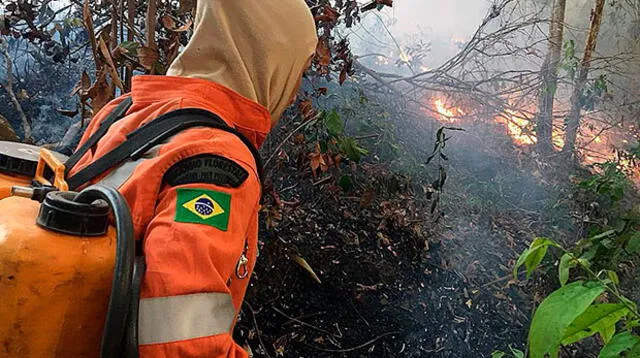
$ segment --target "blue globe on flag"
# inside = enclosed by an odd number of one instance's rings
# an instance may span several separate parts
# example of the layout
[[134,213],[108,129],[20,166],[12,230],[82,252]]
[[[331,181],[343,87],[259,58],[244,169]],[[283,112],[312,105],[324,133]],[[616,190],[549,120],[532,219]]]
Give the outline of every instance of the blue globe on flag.
[[196,211],[200,214],[204,216],[208,216],[212,214],[214,211],[214,205],[211,200],[210,200],[206,198],[199,198],[201,199],[197,200],[194,206]]

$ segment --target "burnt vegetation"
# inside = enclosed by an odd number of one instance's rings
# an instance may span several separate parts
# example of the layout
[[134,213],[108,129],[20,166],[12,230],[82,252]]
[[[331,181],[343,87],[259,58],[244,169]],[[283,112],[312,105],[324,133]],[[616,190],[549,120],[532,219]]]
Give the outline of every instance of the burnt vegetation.
[[[301,95],[262,148],[267,171],[261,225],[260,259],[236,331],[236,339],[256,357],[542,357],[633,357],[640,352],[638,268],[640,248],[639,166],[640,64],[640,3],[636,0],[495,0],[468,38],[455,40],[456,52],[440,63],[428,62],[437,47],[426,35],[393,36],[392,1],[306,0],[318,25],[319,42],[313,63],[305,77]],[[128,91],[134,74],[162,74],[190,37],[194,0],[35,1],[3,1],[0,16],[0,140],[27,141],[69,153],[90,117],[115,96]],[[553,304],[570,313],[559,317]],[[559,300],[567,294],[575,298],[570,303]]]

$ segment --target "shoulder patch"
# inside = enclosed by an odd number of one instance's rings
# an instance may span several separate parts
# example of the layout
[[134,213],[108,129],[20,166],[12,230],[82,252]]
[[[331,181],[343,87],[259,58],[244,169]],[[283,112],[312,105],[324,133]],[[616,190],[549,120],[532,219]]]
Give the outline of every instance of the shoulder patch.
[[249,174],[243,167],[231,160],[220,156],[210,154],[206,154],[188,158],[181,161],[172,166],[164,175],[165,182],[172,186],[201,183],[218,185],[219,186],[237,188],[245,182]]
[[231,207],[231,195],[226,193],[216,191],[201,189],[187,189],[177,189],[177,200],[175,222],[203,224],[214,227],[227,232]]

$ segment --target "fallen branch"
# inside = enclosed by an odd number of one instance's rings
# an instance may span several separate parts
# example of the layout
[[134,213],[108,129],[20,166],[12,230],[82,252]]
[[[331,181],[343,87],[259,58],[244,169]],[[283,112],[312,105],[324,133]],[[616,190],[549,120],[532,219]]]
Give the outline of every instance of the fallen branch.
[[334,353],[345,353],[350,352],[367,347],[368,346],[385,337],[396,334],[401,333],[398,331],[394,331],[392,332],[388,332],[357,346],[345,349],[340,349],[336,350],[321,348],[316,346],[310,345],[308,345],[308,346],[320,351]]
[[256,334],[261,348],[264,352],[267,357],[272,358],[271,357],[262,339],[262,338],[256,317],[256,313],[249,302],[245,301],[244,304],[248,307],[251,312],[254,324],[254,326],[256,330]]
[[279,153],[282,148],[289,140],[295,134],[302,129],[318,120],[321,116],[321,114],[320,113],[310,120],[306,121],[302,123],[291,132],[290,132],[284,140],[279,144],[271,155],[265,162],[263,166],[263,167],[267,168],[269,163],[272,161],[275,156]]
[[303,326],[313,329],[317,331],[333,337],[336,334],[327,331],[295,318],[288,315],[283,312],[277,308],[272,306],[272,309],[286,318]]

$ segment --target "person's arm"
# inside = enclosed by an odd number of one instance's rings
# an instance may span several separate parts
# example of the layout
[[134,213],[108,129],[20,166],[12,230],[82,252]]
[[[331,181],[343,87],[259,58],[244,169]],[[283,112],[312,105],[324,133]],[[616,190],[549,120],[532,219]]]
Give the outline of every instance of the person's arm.
[[[196,164],[187,160],[167,172],[170,183],[165,183],[158,198],[155,215],[148,228],[144,240],[144,250],[147,266],[140,305],[139,341],[141,357],[245,357],[246,353],[233,342],[231,335],[255,261],[257,246],[257,216],[261,191],[260,184],[254,169],[244,163],[234,163],[236,173],[229,177],[220,176],[220,170],[213,167],[207,172],[206,164],[219,165],[205,156]],[[247,269],[248,276],[238,275],[238,264],[245,255],[249,260],[241,270]],[[207,183],[196,182],[199,178],[206,178]],[[216,185],[211,182],[223,183],[227,186]],[[236,185],[241,181],[240,185],[234,188],[228,184]]]

